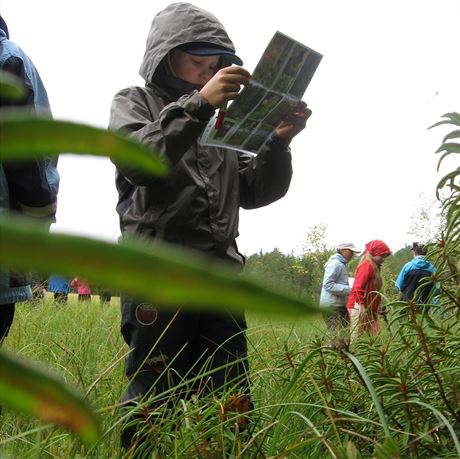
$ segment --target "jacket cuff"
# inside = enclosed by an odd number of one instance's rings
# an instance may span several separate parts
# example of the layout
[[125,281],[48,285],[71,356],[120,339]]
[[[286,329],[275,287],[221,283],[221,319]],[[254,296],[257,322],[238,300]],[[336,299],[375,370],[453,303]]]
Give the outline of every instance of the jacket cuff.
[[215,112],[215,108],[207,102],[201,94],[197,90],[190,95],[186,99],[183,105],[184,110],[195,117],[200,121],[204,122],[208,122]]
[[275,134],[273,134],[268,143],[275,149],[279,151],[280,150],[287,151],[289,146],[292,139],[282,138],[278,136]]
[[270,162],[273,164],[284,164],[287,160],[290,164],[291,158],[291,150],[289,146],[290,139],[284,139],[277,136],[273,135],[268,141],[258,156],[268,158],[266,159],[270,158]]

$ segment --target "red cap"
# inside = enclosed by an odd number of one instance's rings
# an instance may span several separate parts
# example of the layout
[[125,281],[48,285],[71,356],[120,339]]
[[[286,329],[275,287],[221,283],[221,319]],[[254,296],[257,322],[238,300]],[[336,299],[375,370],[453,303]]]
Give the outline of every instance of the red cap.
[[365,245],[366,251],[367,252],[371,254],[373,256],[380,256],[391,255],[391,251],[389,247],[388,247],[386,243],[380,240],[375,240],[371,241]]

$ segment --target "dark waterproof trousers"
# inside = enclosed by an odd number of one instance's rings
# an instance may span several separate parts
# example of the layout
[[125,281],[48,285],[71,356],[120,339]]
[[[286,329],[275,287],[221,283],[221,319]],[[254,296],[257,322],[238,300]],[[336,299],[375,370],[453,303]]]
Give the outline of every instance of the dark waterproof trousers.
[[[139,302],[129,297],[122,297],[121,311],[122,315],[121,332],[131,351],[126,360],[126,373],[130,381],[123,399],[125,403],[151,394],[156,396],[178,385],[177,391],[184,394],[192,392],[202,393],[226,388],[230,390],[236,386],[240,392],[248,392],[248,365],[247,361],[246,324],[243,316],[238,317],[225,312],[216,313],[175,311],[156,307],[147,303]],[[189,384],[184,383],[198,376],[197,380]]]
[[0,305],[0,346],[7,335],[13,322],[15,311],[15,303],[7,304]]

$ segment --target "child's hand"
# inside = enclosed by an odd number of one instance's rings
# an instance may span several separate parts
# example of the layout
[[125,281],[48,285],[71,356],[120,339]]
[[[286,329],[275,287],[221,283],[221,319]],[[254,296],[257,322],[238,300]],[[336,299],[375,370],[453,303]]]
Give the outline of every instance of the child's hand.
[[201,95],[206,99],[209,104],[216,108],[218,108],[227,103],[228,101],[236,99],[238,97],[241,86],[247,83],[251,76],[243,67],[231,66],[220,69],[206,84],[200,91]]
[[311,116],[312,112],[311,110],[307,108],[307,104],[301,100],[298,105],[294,109],[294,110],[283,119],[275,130],[275,134],[280,138],[291,139],[299,133],[305,128],[307,120]]

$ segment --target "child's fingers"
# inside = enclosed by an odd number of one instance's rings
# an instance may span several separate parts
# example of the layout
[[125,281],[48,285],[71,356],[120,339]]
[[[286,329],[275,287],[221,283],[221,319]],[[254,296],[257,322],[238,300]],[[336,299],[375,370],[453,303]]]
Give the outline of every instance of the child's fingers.
[[295,122],[297,120],[305,120],[305,121],[311,116],[312,112],[311,110],[307,108],[306,104],[304,102],[304,106],[302,107],[297,106],[292,112],[288,114],[285,118],[286,121],[291,121]]
[[237,74],[234,74],[230,75],[225,75],[220,78],[220,80],[224,83],[234,84],[241,85],[245,85],[248,81],[248,79],[244,76]]
[[231,67],[226,67],[218,71],[227,74],[231,74],[244,76],[244,78],[249,79],[251,78],[251,74],[245,69],[243,67],[233,66],[229,66]]
[[225,68],[220,70],[216,75],[217,79],[227,82],[234,82],[242,85],[246,84],[252,76],[247,71],[241,68],[236,68],[231,67]]

